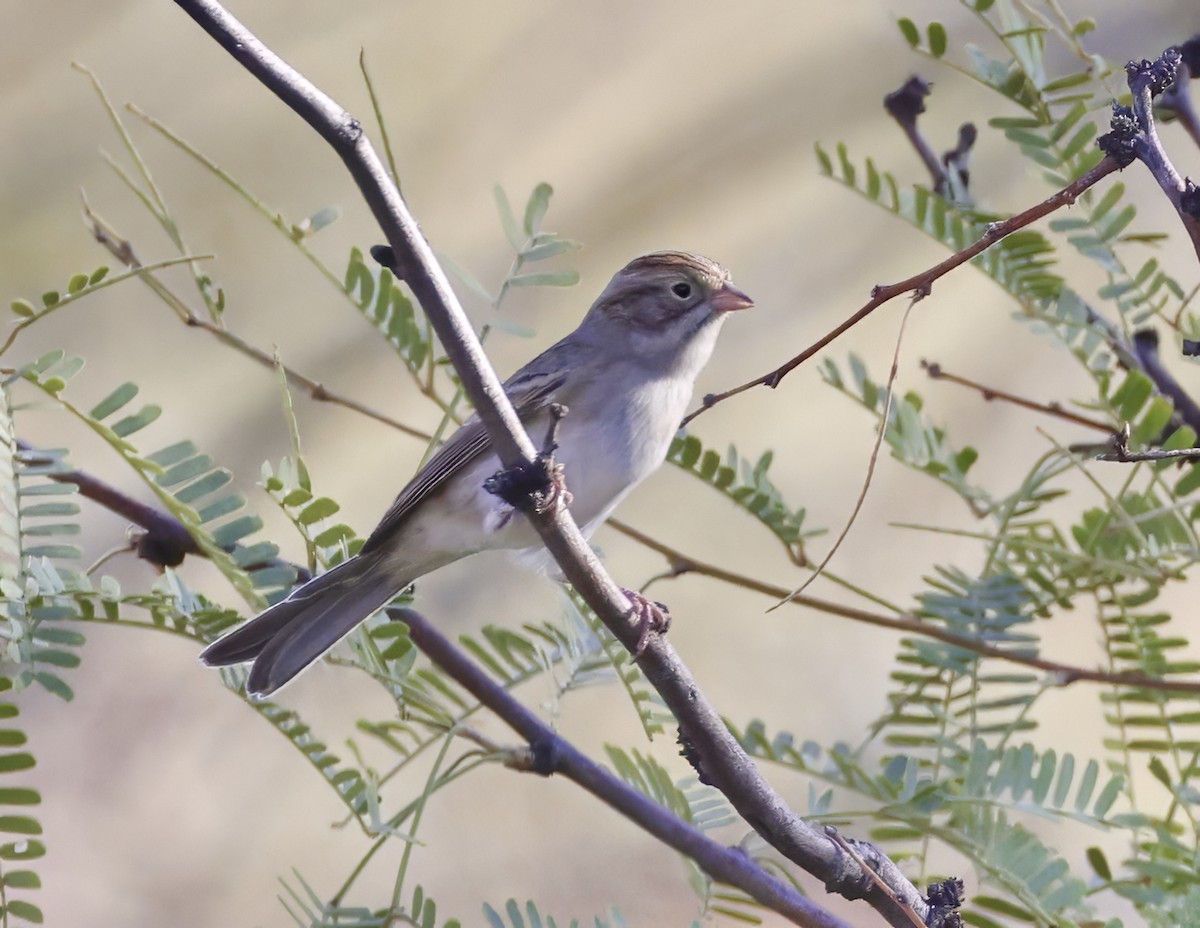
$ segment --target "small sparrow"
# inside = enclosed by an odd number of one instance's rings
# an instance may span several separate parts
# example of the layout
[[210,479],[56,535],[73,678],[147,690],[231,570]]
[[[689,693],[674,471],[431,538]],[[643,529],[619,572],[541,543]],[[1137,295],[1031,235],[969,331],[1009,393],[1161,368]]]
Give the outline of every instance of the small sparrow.
[[[661,252],[634,259],[613,278],[576,330],[529,362],[503,385],[526,429],[535,437],[547,434],[554,404],[569,408],[559,425],[557,456],[569,488],[570,510],[586,536],[601,524],[630,490],[661,465],[687,408],[696,379],[709,358],[727,313],[752,306],[751,299],[731,284],[727,270],[701,256],[678,252]],[[261,696],[279,689],[420,576],[480,550],[533,548],[541,541],[528,521],[483,486],[501,467],[482,423],[473,415],[451,436],[401,492],[358,554],[294,590],[288,597],[210,645],[200,656],[211,667],[253,660],[246,692]]]

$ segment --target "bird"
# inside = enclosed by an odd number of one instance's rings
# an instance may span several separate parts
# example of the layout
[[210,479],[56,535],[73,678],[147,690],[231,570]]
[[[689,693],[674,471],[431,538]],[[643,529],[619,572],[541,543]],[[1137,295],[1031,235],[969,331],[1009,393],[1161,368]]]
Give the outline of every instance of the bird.
[[[732,284],[729,271],[713,260],[688,252],[664,251],[637,257],[617,272],[574,330],[514,373],[502,386],[527,431],[542,436],[567,408],[557,426],[555,459],[566,482],[570,511],[586,536],[596,529],[636,485],[662,465],[687,408],[698,376],[712,354],[718,334],[729,314],[753,306],[753,300]],[[483,549],[537,549],[542,542],[526,518],[483,485],[502,468],[481,421],[474,415],[465,421],[403,488],[358,553],[293,590],[286,598],[211,643],[199,656],[207,666],[226,666],[252,661],[245,692],[256,699],[270,695],[299,674],[357,626],[421,576]]]

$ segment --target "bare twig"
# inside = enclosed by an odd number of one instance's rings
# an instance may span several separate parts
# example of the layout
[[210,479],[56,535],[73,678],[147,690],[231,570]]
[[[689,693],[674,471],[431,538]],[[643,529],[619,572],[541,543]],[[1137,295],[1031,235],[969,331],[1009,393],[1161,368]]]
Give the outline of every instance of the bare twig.
[[926,370],[931,379],[945,380],[977,391],[987,401],[999,400],[1030,410],[1046,414],[1075,424],[1110,433],[1115,431],[1111,424],[1072,412],[1064,408],[1057,401],[1045,404],[980,384],[967,378],[945,371],[939,363],[921,360],[921,367]]
[[[537,453],[505,394],[432,251],[357,120],[268,49],[215,0],[176,0],[177,4],[237,60],[320,134],[339,154],[376,217],[398,261],[398,270],[421,304],[474,405],[505,468],[528,466]],[[639,659],[645,674],[680,721],[681,729],[702,757],[706,772],[744,818],[772,845],[837,891],[866,899],[893,925],[907,924],[894,901],[865,881],[857,865],[792,811],[763,778],[673,650],[662,638],[654,635]],[[637,647],[637,628],[630,620],[631,604],[599,562],[564,506],[527,514],[564,574],[583,598],[628,649]],[[779,882],[778,892],[790,896],[793,912],[809,912],[802,924],[832,924],[838,921]],[[901,898],[920,910],[926,903],[908,881],[897,889]],[[760,897],[761,885],[737,885],[764,903],[778,896]]]
[[772,612],[809,587],[821,574],[843,543],[860,513],[871,484],[882,445],[890,423],[892,405],[894,400],[895,382],[898,375],[900,352],[908,319],[920,296],[914,295],[902,317],[896,340],[891,366],[885,389],[885,398],[877,432],[871,451],[862,486],[846,523],[826,554],[800,586],[771,606],[767,611]]
[[[137,275],[157,296],[165,302],[188,327],[206,331],[227,346],[268,369],[274,369],[276,364],[274,356],[250,344],[220,324],[212,322],[198,315],[180,298],[149,270]],[[340,406],[375,420],[410,436],[427,442],[433,440],[431,435],[397,420],[359,402],[332,391],[323,384],[286,365],[281,365],[290,383],[297,384],[307,391],[312,399]],[[100,216],[94,212],[85,198],[84,203],[84,216],[88,227],[95,240],[120,261],[133,269],[141,269],[142,265],[131,242],[122,236]]]
[[[1127,686],[1165,692],[1200,693],[1200,682],[1173,681],[1136,673],[1112,673],[1084,668],[1043,659],[1021,652],[997,648],[979,640],[955,634],[911,614],[889,616],[801,594],[789,597],[787,601],[793,604],[870,625],[933,639],[981,656],[1043,671],[1051,676],[1055,685],[1065,686],[1078,682],[1088,682],[1117,686]],[[783,587],[757,580],[696,559],[655,539],[619,520],[610,518],[606,524],[664,557],[670,566],[672,575],[696,574],[759,593],[777,600],[788,596],[788,591]]]
[[[825,826],[825,833],[845,852],[860,863],[862,867],[878,885],[882,891],[887,892],[888,888],[880,876],[868,867],[859,855],[853,841],[842,836],[834,826]],[[912,925],[916,928],[925,928],[925,922],[910,908],[905,907]],[[901,900],[897,900],[898,904],[905,906]]]
[[1010,234],[1075,201],[1085,191],[1121,166],[1115,158],[1107,157],[1076,180],[1040,203],[1004,220],[990,224],[976,242],[923,272],[893,284],[876,286],[869,301],[851,316],[799,354],[773,370],[741,385],[719,393],[706,395],[699,408],[691,412],[683,421],[685,425],[718,403],[757,386],[777,387],[784,377],[882,305],[903,294],[913,292],[928,295],[935,281],[970,260]]
[[[79,470],[61,471],[53,470],[46,473],[47,477],[58,482],[76,485],[82,496],[127,519],[142,530],[130,547],[143,559],[159,567],[176,567],[189,555],[207,557],[207,553],[198,545],[185,526],[173,516],[137,500],[103,480],[85,471]],[[298,582],[310,579],[312,574],[306,567],[276,558],[272,558],[243,566],[248,571],[267,567],[286,566],[296,571]],[[54,463],[56,459],[19,439],[17,443],[26,463]],[[233,543],[223,549],[235,553],[240,546]]]
[[[1128,446],[1130,435],[1129,427],[1127,423],[1120,431],[1113,435],[1107,446],[1109,450],[1103,450],[1093,454],[1096,460],[1125,463],[1150,462],[1185,458],[1190,459],[1200,458],[1200,447],[1167,450],[1161,449],[1151,449],[1144,451],[1131,451]],[[1072,446],[1073,451],[1078,450]]]

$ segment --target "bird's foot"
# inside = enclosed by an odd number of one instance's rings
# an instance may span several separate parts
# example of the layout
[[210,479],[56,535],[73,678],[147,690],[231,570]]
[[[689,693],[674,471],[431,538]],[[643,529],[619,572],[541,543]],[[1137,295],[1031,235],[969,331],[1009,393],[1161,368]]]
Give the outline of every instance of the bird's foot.
[[631,616],[636,622],[638,637],[633,653],[634,658],[640,657],[649,643],[651,633],[666,634],[671,622],[669,611],[665,604],[650,600],[639,592],[622,587],[622,591],[629,600],[632,607]]
[[498,472],[484,482],[484,490],[497,496],[515,510],[542,513],[551,510],[559,504],[569,506],[573,498],[566,486],[562,465],[545,456],[539,455],[530,464]]
[[574,499],[566,486],[563,466],[556,462],[554,454],[558,448],[557,434],[559,425],[568,412],[568,408],[560,404],[551,404],[549,410],[551,419],[542,450],[534,460],[527,464],[499,472],[484,482],[484,490],[497,496],[514,509],[539,513],[551,511],[559,505],[569,506]]

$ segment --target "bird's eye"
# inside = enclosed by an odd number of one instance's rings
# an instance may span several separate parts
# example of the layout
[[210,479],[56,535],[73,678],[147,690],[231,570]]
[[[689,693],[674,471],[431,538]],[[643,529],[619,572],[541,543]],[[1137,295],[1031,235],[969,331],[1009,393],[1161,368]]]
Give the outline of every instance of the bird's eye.
[[680,299],[688,299],[692,294],[692,285],[682,281],[672,285],[671,290],[674,295]]

